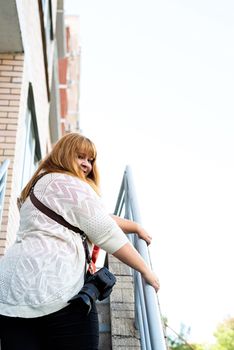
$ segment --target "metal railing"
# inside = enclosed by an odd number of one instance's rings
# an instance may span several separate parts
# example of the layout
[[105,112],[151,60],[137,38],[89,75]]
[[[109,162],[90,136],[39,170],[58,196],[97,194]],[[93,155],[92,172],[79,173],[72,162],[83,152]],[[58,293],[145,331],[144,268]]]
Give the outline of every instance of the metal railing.
[[1,225],[2,217],[4,201],[6,185],[7,178],[7,174],[8,168],[10,161],[7,159],[0,164],[0,227]]
[[[139,272],[134,271],[134,282],[135,304],[135,324],[140,333],[141,347],[142,350],[167,350],[166,339],[159,304],[158,297],[153,287],[146,283]],[[131,169],[127,165],[123,178],[117,201],[114,214],[119,216],[124,215],[125,218],[133,220],[139,223],[141,223],[140,215],[133,180]],[[130,240],[149,266],[151,267],[151,263],[148,248],[146,243],[144,240],[140,239],[134,234],[130,235]]]

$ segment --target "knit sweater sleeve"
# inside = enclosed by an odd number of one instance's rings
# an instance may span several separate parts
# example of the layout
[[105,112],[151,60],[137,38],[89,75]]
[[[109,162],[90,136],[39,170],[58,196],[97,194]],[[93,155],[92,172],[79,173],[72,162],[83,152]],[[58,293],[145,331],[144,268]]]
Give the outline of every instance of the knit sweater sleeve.
[[63,216],[66,221],[75,226],[78,226],[81,230],[85,232],[91,242],[98,246],[107,252],[111,254],[115,252],[128,242],[129,242],[126,236],[109,214],[105,208],[100,198],[91,187],[90,185],[79,179],[71,176],[62,174],[57,176],[49,185],[42,199],[44,203],[59,214]]

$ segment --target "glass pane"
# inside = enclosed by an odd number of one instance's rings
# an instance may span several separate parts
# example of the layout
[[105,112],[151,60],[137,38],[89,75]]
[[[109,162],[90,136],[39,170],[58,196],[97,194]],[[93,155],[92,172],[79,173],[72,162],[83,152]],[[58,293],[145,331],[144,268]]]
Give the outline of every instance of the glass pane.
[[22,174],[21,189],[25,186],[36,169],[38,164],[38,160],[35,153],[35,147],[36,143],[34,130],[33,127],[32,118],[31,113],[29,109],[27,109],[27,113],[25,121],[26,125],[25,143],[24,146],[24,155],[22,167],[23,169]]

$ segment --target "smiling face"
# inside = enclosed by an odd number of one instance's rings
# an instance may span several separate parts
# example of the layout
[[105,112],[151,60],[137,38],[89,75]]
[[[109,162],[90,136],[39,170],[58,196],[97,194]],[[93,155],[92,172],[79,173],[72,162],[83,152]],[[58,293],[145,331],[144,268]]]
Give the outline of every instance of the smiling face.
[[88,176],[92,170],[93,166],[92,166],[94,159],[89,157],[86,155],[81,153],[81,154],[78,155],[77,161],[79,166],[83,172],[86,178]]
[[97,166],[96,159],[97,155],[96,148],[93,142],[89,139],[79,133],[69,133],[62,137],[54,146],[51,152],[48,156],[43,165],[43,169],[52,172],[52,170],[62,172],[67,172],[72,174],[76,176],[89,183],[98,194],[99,192],[99,172]]

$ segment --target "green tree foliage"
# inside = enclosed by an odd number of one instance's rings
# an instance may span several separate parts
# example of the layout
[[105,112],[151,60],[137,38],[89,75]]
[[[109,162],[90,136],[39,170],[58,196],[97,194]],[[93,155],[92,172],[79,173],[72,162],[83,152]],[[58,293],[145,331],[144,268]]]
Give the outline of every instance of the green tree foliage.
[[176,347],[172,347],[172,349],[170,346],[170,349],[175,350],[204,350],[206,349],[202,346],[203,345],[197,344],[192,343],[188,345],[186,344],[177,345]]
[[224,321],[224,322],[220,324],[214,334],[214,335],[216,339],[216,343],[213,347],[212,350],[234,350],[234,318],[229,318],[225,320]]
[[167,321],[165,321],[165,325],[168,331],[173,331],[169,333],[171,334],[167,334],[168,345],[170,350],[205,350],[205,348],[200,344],[188,343],[187,339],[190,333],[190,327],[187,327],[183,324],[181,324],[180,330],[179,334],[174,331],[167,325]]

